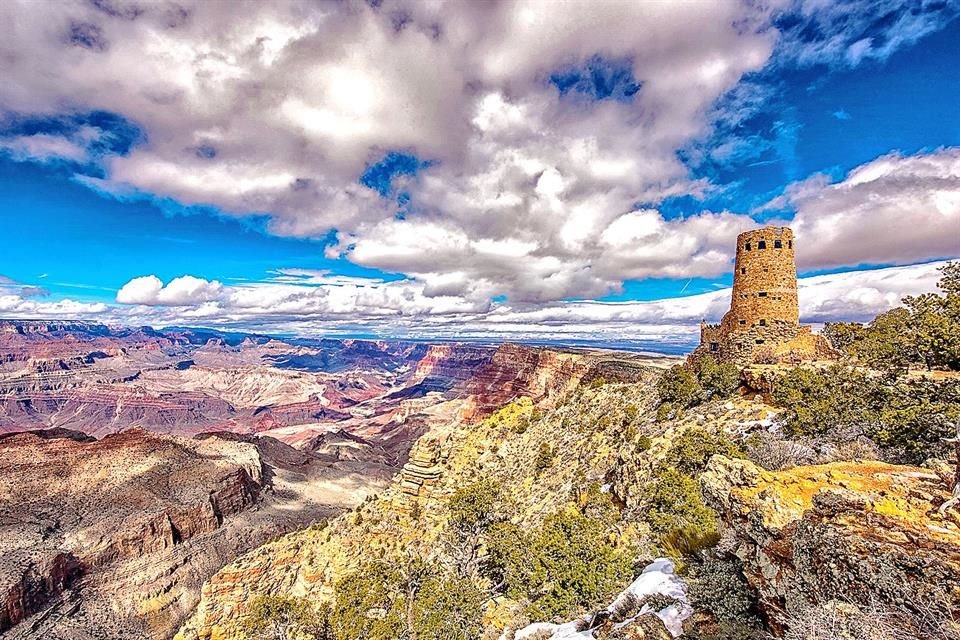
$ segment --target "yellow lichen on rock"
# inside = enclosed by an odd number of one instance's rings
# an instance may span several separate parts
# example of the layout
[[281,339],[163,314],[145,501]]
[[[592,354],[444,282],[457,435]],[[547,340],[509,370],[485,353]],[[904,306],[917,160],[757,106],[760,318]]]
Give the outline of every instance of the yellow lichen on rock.
[[901,603],[904,608],[920,610],[930,598],[956,603],[954,614],[960,614],[960,526],[950,518],[939,515],[936,508],[950,495],[938,475],[926,469],[874,462],[841,462],[768,473],[750,462],[715,456],[700,479],[706,498],[720,513],[728,539],[735,541],[731,553],[741,560],[745,577],[759,595],[761,607],[774,622],[786,614],[802,610],[805,605],[833,598],[865,603],[875,600]]

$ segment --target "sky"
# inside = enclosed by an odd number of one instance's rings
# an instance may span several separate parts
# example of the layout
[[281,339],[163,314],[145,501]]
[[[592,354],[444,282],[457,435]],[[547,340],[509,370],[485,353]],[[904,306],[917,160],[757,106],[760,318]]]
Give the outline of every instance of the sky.
[[766,224],[789,224],[795,233],[803,321],[868,320],[908,295],[935,290],[940,265],[960,253],[960,2],[868,0],[693,1],[529,0],[471,2],[432,0],[275,0],[271,2],[160,0],[10,0],[0,4],[0,317],[84,318],[127,325],[218,327],[281,334],[611,343],[682,349],[696,340],[699,319],[717,320],[728,306],[736,234]]

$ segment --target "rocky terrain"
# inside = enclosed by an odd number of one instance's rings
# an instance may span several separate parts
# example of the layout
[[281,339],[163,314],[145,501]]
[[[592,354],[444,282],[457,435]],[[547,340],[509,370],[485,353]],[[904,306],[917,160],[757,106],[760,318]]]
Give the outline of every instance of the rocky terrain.
[[[604,364],[605,377],[596,376],[598,361],[586,365],[586,373],[568,378],[562,372],[585,364],[560,354],[547,356],[566,384],[552,383],[552,392],[511,402],[481,421],[437,424],[419,439],[401,473],[384,492],[331,522],[328,528],[291,533],[244,555],[218,572],[204,585],[200,606],[176,637],[186,640],[243,638],[248,604],[263,596],[303,598],[312,604],[331,600],[339,580],[354,573],[372,558],[420,557],[444,567],[456,562],[450,539],[450,501],[459,489],[477,482],[495,482],[499,501],[511,505],[510,522],[529,532],[600,485],[619,507],[622,517],[612,533],[618,547],[636,549],[641,562],[654,562],[660,544],[649,515],[662,467],[678,455],[706,455],[710,464],[697,476],[720,527],[719,555],[726,574],[716,597],[727,598],[739,574],[750,593],[750,614],[778,634],[789,615],[806,615],[805,607],[843,600],[852,611],[881,602],[938,607],[941,617],[960,614],[943,603],[960,601],[959,529],[956,514],[937,516],[937,509],[949,496],[945,479],[929,470],[870,461],[844,461],[769,473],[748,460],[699,453],[702,441],[684,439],[707,430],[747,446],[772,432],[779,411],[754,394],[715,401],[658,420],[655,384],[660,372],[652,367]],[[680,582],[691,581],[691,601],[669,572],[656,575],[656,585],[672,585],[674,599],[654,599],[646,606],[616,600],[606,609],[586,611],[575,621],[564,624],[525,616],[525,603],[500,594],[483,609],[484,638],[573,640],[603,638],[739,637],[717,629],[717,620],[689,609],[702,607],[703,574],[684,566]],[[621,583],[626,590],[655,578],[626,572]],[[660,500],[684,500],[682,491],[695,491],[695,486],[674,490]]]
[[[0,630],[12,638],[163,638],[235,640],[246,638],[252,605],[266,597],[306,602],[312,610],[335,601],[340,584],[368,570],[373,559],[399,567],[413,558],[431,567],[473,567],[463,578],[486,597],[476,623],[490,639],[751,638],[762,632],[802,639],[799,623],[848,629],[877,620],[914,629],[909,638],[955,639],[960,609],[960,516],[939,510],[949,497],[951,469],[933,460],[931,469],[878,462],[879,448],[868,443],[785,439],[783,409],[770,402],[788,371],[748,366],[724,393],[709,391],[680,407],[660,402],[664,367],[677,361],[609,351],[347,340],[288,340],[187,331],[117,330],[95,325],[0,323],[6,329],[0,391]],[[493,540],[476,533],[466,561],[453,505],[465,487],[493,486],[499,525],[532,535],[564,517],[605,524],[594,544],[633,559],[608,580],[607,596],[540,617],[536,603],[551,582],[525,592],[507,589],[476,567]],[[375,606],[359,617],[389,615]]]
[[899,603],[920,615],[926,615],[929,607],[952,606],[954,619],[960,619],[960,518],[955,510],[941,515],[937,508],[950,497],[944,480],[930,470],[872,462],[854,462],[800,467],[776,473],[766,472],[750,462],[716,456],[701,479],[704,492],[722,516],[730,546],[725,551],[742,562],[744,575],[759,597],[760,606],[775,629],[783,626],[784,616],[798,613],[816,602],[839,600],[868,606],[874,600]]
[[13,638],[168,637],[197,602],[200,584],[225,562],[275,535],[302,527],[355,505],[389,478],[393,470],[385,465],[336,461],[334,457],[299,451],[273,439],[212,433],[193,440],[132,430],[98,439],[62,430],[12,434],[0,439],[0,577],[0,631]]
[[201,586],[220,568],[279,534],[297,530],[310,537],[313,525],[357,505],[402,469],[408,478],[423,460],[407,462],[411,446],[425,434],[469,433],[491,413],[519,398],[552,405],[582,382],[615,371],[624,376],[644,377],[646,359],[628,354],[559,351],[509,345],[499,347],[346,340],[282,340],[191,331],[126,330],[82,323],[0,321],[0,497],[0,632],[12,638],[168,638],[197,605]]
[[[623,361],[623,375],[639,382],[600,385],[580,384],[601,363],[608,374],[613,368],[606,356],[591,361],[568,354],[551,354],[541,359],[559,372],[541,392],[536,406],[527,395],[506,405],[481,422],[458,421],[434,427],[420,439],[407,464],[389,488],[354,511],[341,516],[324,529],[288,535],[243,556],[216,574],[204,587],[201,604],[178,638],[244,638],[240,627],[246,604],[258,595],[290,593],[320,600],[330,597],[335,582],[370,558],[417,551],[430,558],[442,553],[447,500],[458,487],[480,479],[499,481],[506,500],[517,505],[523,522],[532,525],[565,503],[573,491],[587,481],[602,481],[616,461],[624,440],[622,416],[627,405],[652,407],[651,385],[657,374],[657,369]],[[547,473],[536,470],[535,460],[543,441],[551,442],[557,454]],[[501,601],[492,617],[510,619],[511,604]],[[542,369],[532,382],[522,381],[527,389],[548,378]],[[565,375],[573,369],[580,375]],[[521,432],[517,424],[528,425]]]
[[265,432],[295,444],[329,431],[374,433],[396,419],[402,421],[435,403],[465,395],[462,388],[495,354],[491,348],[457,344],[434,346],[418,343],[346,340],[297,340],[288,342],[261,336],[245,336],[190,330],[155,331],[148,328],[133,330],[79,322],[0,321],[0,432],[60,427],[100,436],[137,426],[154,432],[188,435],[217,430],[245,433]]

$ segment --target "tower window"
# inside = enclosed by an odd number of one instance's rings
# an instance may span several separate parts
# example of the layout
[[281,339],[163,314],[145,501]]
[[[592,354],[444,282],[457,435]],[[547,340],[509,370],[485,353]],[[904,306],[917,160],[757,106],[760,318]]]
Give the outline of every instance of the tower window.
[[719,350],[719,344],[715,342],[711,342],[713,343],[710,343],[710,348],[711,352],[718,352]]
[[742,274],[746,274],[746,269],[747,268],[743,267],[740,269],[740,273]]
[[766,243],[764,240],[760,240],[762,241],[759,241],[757,246],[758,250],[762,250],[766,249]]
[[782,247],[782,241],[778,239],[774,241],[774,248],[777,249],[781,249]]
[[759,321],[759,325],[762,326],[766,326],[767,324],[765,319],[760,319]]
[[788,248],[793,248],[793,245],[792,240],[789,240],[788,243]]
[[767,297],[769,293],[765,292],[759,292],[758,295],[758,297]]
[[745,250],[747,251],[751,251],[751,244],[748,240],[745,245]]
[[743,319],[739,320],[739,324],[742,326],[745,326],[746,324],[746,320],[741,320]]
[[765,343],[763,339],[758,339],[755,341],[757,345]]

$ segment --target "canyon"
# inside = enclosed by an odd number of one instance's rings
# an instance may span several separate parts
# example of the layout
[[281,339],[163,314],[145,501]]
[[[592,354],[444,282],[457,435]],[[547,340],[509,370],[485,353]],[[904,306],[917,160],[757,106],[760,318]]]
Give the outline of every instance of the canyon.
[[[660,385],[681,359],[615,351],[406,341],[286,338],[184,329],[129,329],[79,323],[0,321],[0,635],[18,640],[159,639],[246,640],[259,603],[300,603],[329,615],[345,584],[360,584],[378,566],[464,572],[458,588],[486,593],[469,638],[726,638],[723,624],[782,635],[813,614],[867,616],[876,602],[892,603],[903,620],[923,620],[934,610],[942,638],[954,638],[960,580],[960,518],[946,510],[952,469],[942,460],[907,467],[877,460],[877,450],[855,442],[831,444],[784,439],[784,409],[769,400],[785,371],[758,365],[740,370],[726,393],[708,393],[682,407],[665,406]],[[546,561],[536,545],[561,540],[553,555],[582,543],[595,526],[601,533],[563,564],[605,553],[630,555],[635,570],[625,565],[610,579],[621,595],[539,616],[536,599],[554,592],[551,580],[522,593],[483,569],[498,535],[510,535],[522,565]],[[473,508],[490,509],[492,528],[463,537],[463,494],[492,492]],[[370,586],[378,604],[350,614],[348,619],[379,619],[405,597],[401,588]],[[577,574],[575,588],[596,583],[598,576]],[[572,529],[536,537],[559,522]]]
[[127,329],[80,322],[0,321],[0,633],[12,638],[163,638],[172,636],[200,602],[201,588],[219,569],[277,536],[317,526],[384,490],[407,462],[413,445],[423,434],[481,421],[504,404],[523,396],[550,403],[584,380],[617,370],[634,371],[643,357],[630,354],[553,350],[513,345],[432,344],[344,339],[286,339],[185,329]]

